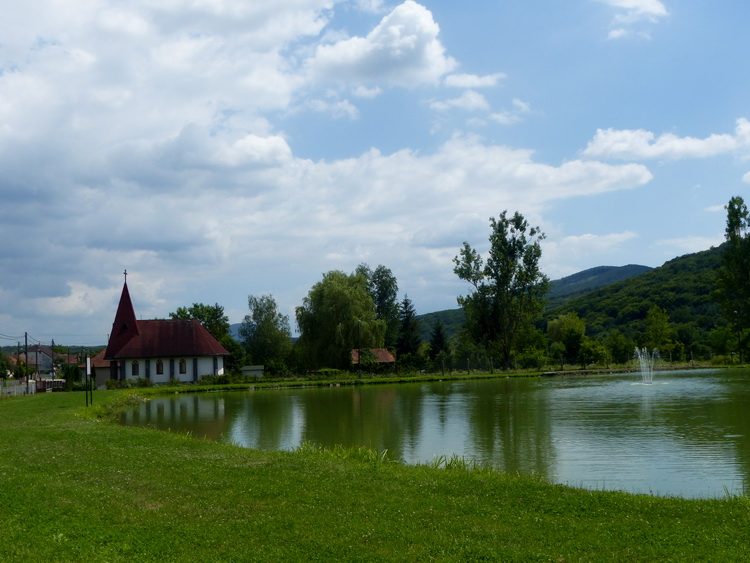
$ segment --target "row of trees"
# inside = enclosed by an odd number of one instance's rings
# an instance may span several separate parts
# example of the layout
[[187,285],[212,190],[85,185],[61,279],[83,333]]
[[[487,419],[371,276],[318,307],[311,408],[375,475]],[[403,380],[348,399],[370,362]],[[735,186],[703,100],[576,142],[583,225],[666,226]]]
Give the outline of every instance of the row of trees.
[[[351,350],[385,348],[395,352],[400,366],[415,369],[433,369],[452,364],[462,368],[465,363],[487,367],[541,367],[545,365],[624,363],[631,359],[635,346],[658,347],[666,357],[684,358],[688,350],[672,326],[665,308],[651,304],[637,334],[628,334],[618,329],[602,330],[602,326],[591,326],[574,311],[562,312],[544,323],[542,315],[550,283],[539,267],[545,235],[538,227],[532,227],[518,211],[511,216],[505,211],[496,218],[490,218],[489,251],[486,258],[465,242],[454,260],[454,273],[469,285],[469,292],[457,299],[465,314],[463,327],[451,342],[439,320],[432,326],[430,342],[422,342],[415,307],[407,295],[398,302],[398,283],[391,270],[381,264],[374,270],[362,263],[350,274],[336,270],[325,273],[294,311],[300,338],[294,343],[289,317],[280,313],[272,295],[248,296],[249,313],[244,317],[237,342],[229,333],[229,323],[220,306],[195,305],[172,312],[172,318],[197,318],[232,353],[228,368],[235,371],[245,363],[263,364],[270,373],[281,374],[329,368],[346,369],[352,366]],[[737,349],[750,324],[750,214],[742,198],[736,197],[729,201],[726,236],[728,244],[716,283],[716,297],[728,323],[711,333],[717,349],[728,349],[732,335],[737,335]],[[629,303],[635,310],[643,304]]]

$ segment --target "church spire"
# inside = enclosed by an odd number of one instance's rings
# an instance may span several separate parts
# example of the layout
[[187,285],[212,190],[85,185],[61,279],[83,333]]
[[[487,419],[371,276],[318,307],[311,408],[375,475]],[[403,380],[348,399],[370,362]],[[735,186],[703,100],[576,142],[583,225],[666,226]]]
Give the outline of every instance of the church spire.
[[136,317],[127,286],[127,272],[126,269],[124,273],[125,279],[117,311],[115,317],[106,352],[105,353],[105,358],[109,358],[113,356],[133,337],[139,334]]

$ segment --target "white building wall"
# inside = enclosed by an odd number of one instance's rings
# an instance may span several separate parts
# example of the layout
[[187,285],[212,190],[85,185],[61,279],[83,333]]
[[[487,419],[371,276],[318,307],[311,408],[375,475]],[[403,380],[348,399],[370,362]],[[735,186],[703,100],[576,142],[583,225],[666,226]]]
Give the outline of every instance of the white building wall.
[[[133,374],[133,365],[134,359],[125,360],[125,378],[129,380],[141,378],[145,380],[147,372],[147,361],[150,362],[149,377],[154,384],[164,384],[169,383],[171,376],[171,358],[152,358],[148,359],[137,359],[138,365],[138,374]],[[191,382],[199,380],[203,375],[214,375],[214,357],[198,357],[197,374],[194,380],[194,357],[174,358],[174,378],[182,382]],[[217,365],[216,376],[225,374],[224,357],[216,357]],[[185,360],[185,373],[180,374],[180,360]],[[157,373],[158,360],[162,360],[163,373]]]

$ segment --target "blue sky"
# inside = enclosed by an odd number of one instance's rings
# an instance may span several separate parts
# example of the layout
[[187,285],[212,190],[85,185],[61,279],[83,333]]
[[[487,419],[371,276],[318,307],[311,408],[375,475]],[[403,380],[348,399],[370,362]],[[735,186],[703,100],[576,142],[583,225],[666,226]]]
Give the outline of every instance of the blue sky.
[[35,340],[88,345],[106,343],[125,271],[139,318],[163,318],[180,306],[220,303],[234,323],[247,313],[247,295],[272,294],[294,325],[294,309],[326,270],[353,271],[361,262],[389,267],[420,313],[456,307],[456,297],[469,289],[452,273],[452,260],[464,241],[486,251],[489,217],[518,210],[548,235],[543,244],[543,269],[553,280],[598,265],[644,264],[650,266],[722,243],[728,198],[746,194],[750,180],[750,101],[747,23],[750,7],[741,1],[632,0],[498,1],[267,0],[71,1],[32,1],[4,5],[0,38],[0,343],[14,343],[25,331]]

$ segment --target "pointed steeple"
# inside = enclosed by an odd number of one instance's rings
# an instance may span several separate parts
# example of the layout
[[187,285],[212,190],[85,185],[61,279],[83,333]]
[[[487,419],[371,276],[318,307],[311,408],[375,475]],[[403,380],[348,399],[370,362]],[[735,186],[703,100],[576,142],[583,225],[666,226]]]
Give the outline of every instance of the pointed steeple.
[[[126,282],[125,280],[117,311],[113,324],[106,352],[105,353],[105,358],[111,358],[133,337],[139,334],[136,317]],[[126,270],[124,275],[127,276]]]

